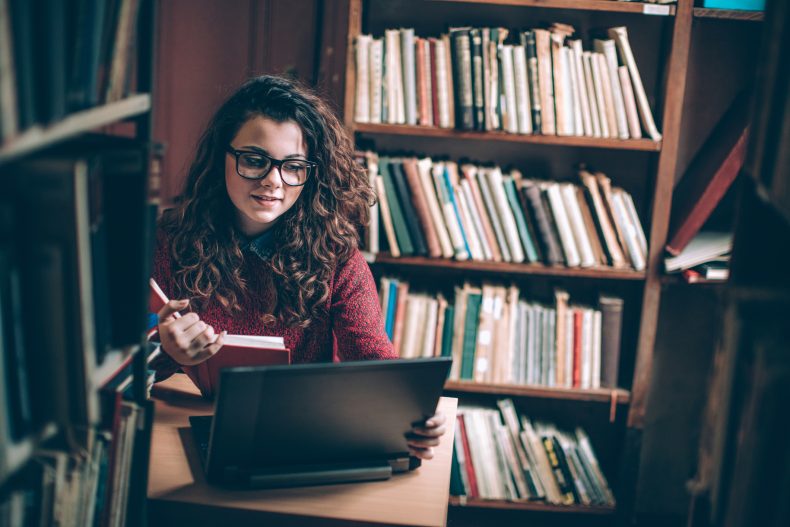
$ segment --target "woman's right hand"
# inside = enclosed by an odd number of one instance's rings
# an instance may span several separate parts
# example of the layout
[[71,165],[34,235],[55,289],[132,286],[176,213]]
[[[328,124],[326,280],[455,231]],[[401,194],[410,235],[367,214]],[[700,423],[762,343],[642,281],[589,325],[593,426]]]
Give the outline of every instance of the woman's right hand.
[[194,366],[206,360],[215,354],[223,346],[223,338],[227,332],[216,335],[213,328],[201,320],[196,313],[190,313],[180,316],[179,312],[188,306],[189,300],[171,300],[161,308],[158,314],[159,324],[158,324],[161,346],[164,351],[177,362],[184,366]]

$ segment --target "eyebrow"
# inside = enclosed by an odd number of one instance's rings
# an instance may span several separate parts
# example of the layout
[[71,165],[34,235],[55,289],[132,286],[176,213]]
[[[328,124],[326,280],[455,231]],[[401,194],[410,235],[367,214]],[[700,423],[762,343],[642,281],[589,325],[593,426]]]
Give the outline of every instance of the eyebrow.
[[[262,153],[271,157],[273,157],[270,152],[260,147],[252,145],[242,146],[239,150],[250,150]],[[307,160],[307,156],[302,154],[290,154],[281,159],[298,159]]]

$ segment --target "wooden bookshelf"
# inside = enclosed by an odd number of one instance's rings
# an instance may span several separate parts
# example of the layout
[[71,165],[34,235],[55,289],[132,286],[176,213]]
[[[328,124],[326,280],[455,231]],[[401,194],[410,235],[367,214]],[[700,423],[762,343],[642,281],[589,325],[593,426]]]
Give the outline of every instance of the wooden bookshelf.
[[764,21],[764,11],[733,10],[725,9],[702,8],[698,7],[693,9],[693,16],[696,18],[707,18],[729,20],[751,21],[760,22]]
[[394,124],[382,124],[354,123],[352,127],[354,131],[360,134],[375,135],[393,135],[473,141],[491,141],[543,145],[548,145],[572,147],[598,148],[616,150],[626,150],[656,152],[661,151],[661,141],[657,142],[650,139],[630,139],[626,140],[607,138],[598,138],[582,136],[530,135],[512,134],[498,131],[476,132],[434,127]]
[[450,496],[449,505],[453,507],[486,508],[517,510],[572,514],[585,514],[608,515],[615,513],[615,507],[575,505],[568,506],[564,505],[557,505],[534,501],[517,502],[501,500],[487,500],[463,498],[455,496]]
[[613,399],[619,404],[627,404],[630,399],[630,391],[618,388],[613,390],[603,389],[580,389],[526,385],[480,383],[468,381],[447,381],[444,387],[446,391],[465,393],[474,393],[507,396],[542,398],[586,402],[592,402],[611,403]]
[[482,0],[456,0],[456,1],[481,4],[506,5],[559,9],[570,9],[584,11],[596,11],[641,14],[673,16],[675,13],[675,5],[660,5],[643,2],[625,2],[613,0]]
[[419,267],[462,272],[494,273],[512,275],[526,275],[549,276],[612,280],[630,280],[637,281],[645,279],[646,272],[625,269],[603,268],[575,268],[555,266],[548,266],[540,264],[513,263],[486,261],[462,261],[414,256],[404,257],[394,257],[387,253],[380,253],[376,256],[375,263],[384,266],[411,267]]
[[0,147],[0,163],[4,163],[86,132],[140,115],[146,114],[151,109],[151,98],[149,94],[137,94],[115,102],[74,113],[47,127],[35,126],[25,131],[21,135]]

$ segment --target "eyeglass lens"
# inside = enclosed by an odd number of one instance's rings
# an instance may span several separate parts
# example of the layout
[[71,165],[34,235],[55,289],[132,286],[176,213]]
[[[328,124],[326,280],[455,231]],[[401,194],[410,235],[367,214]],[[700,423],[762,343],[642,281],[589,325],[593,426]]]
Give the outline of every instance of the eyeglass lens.
[[[265,177],[269,172],[274,164],[272,160],[265,156],[253,153],[241,153],[238,157],[238,170],[240,175],[247,178],[256,179]],[[279,170],[284,182],[289,185],[301,185],[305,183],[313,166],[298,160],[285,160],[280,163]]]

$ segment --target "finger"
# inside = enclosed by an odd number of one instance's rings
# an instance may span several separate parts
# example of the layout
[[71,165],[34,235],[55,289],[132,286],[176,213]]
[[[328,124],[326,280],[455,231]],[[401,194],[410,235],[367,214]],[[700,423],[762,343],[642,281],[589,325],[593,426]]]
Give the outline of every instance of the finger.
[[425,422],[425,427],[429,428],[436,427],[443,425],[446,421],[446,416],[441,412],[437,412]]
[[170,300],[161,308],[157,314],[160,322],[170,319],[174,319],[180,317],[180,313],[179,312],[187,307],[189,303],[189,299],[182,299],[180,300]]
[[428,460],[433,459],[434,455],[433,449],[429,448],[427,449],[413,448],[409,448],[410,455],[424,460]]
[[427,438],[423,439],[411,438],[407,438],[407,444],[412,447],[421,448],[426,448],[439,446],[440,441],[436,438]]
[[430,428],[416,427],[411,430],[411,433],[417,435],[425,437],[440,437],[446,433],[446,426],[440,426],[435,428]]
[[200,352],[213,343],[216,338],[215,336],[213,326],[207,325],[205,329],[191,340],[190,345],[190,349],[196,352]]
[[193,355],[190,357],[194,365],[208,359],[219,351],[223,344],[223,337],[228,333],[224,331],[215,338],[214,343],[210,344],[199,350]]

